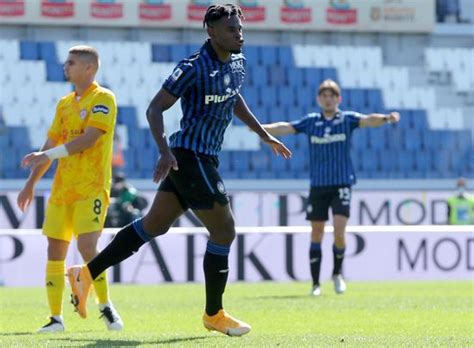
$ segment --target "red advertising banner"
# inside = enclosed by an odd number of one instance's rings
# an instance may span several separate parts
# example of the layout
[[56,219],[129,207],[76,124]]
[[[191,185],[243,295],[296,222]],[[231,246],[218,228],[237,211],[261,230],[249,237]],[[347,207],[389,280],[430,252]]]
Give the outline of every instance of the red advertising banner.
[[280,12],[280,20],[284,23],[307,23],[311,22],[312,18],[311,8],[301,8],[285,7],[281,7]]
[[159,20],[157,21],[167,20],[171,19],[172,10],[170,4],[161,4],[143,3],[139,3],[139,15],[140,19],[147,20]]
[[191,3],[187,5],[187,19],[190,21],[198,21],[202,22],[207,10],[208,6]]
[[41,16],[45,17],[60,18],[66,18],[74,16],[74,3],[65,1],[66,2],[59,2],[44,0],[41,4]]
[[327,8],[326,13],[326,19],[328,23],[338,25],[357,24],[357,9],[351,7],[349,1],[343,0],[330,0],[329,3],[330,7]]
[[23,16],[25,13],[25,4],[23,0],[11,1],[0,0],[0,17],[12,17]]
[[265,21],[266,17],[266,7],[264,6],[241,6],[241,8],[244,14],[245,20],[243,21],[248,22],[252,22],[252,23]]
[[111,3],[91,2],[90,12],[91,16],[95,18],[108,19],[117,19],[123,17],[123,3]]

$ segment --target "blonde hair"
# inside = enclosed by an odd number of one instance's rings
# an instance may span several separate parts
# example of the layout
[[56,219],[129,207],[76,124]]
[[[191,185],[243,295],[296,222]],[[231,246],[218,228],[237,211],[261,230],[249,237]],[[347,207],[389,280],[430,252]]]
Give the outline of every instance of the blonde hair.
[[341,95],[341,91],[339,85],[334,81],[330,79],[326,79],[320,84],[318,92],[318,95],[321,95],[324,91],[328,90],[332,92],[335,95],[339,97]]
[[69,54],[72,54],[77,55],[81,58],[95,65],[97,70],[98,70],[100,66],[100,62],[99,55],[97,51],[94,47],[85,45],[80,45],[72,47],[69,50]]

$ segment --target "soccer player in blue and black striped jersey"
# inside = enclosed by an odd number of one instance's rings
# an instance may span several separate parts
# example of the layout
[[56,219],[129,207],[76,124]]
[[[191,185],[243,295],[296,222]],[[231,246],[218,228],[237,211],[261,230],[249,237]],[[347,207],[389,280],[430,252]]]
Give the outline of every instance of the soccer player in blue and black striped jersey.
[[355,129],[365,127],[377,127],[387,123],[395,123],[399,121],[400,116],[398,112],[392,112],[388,115],[376,114],[363,115],[352,111],[341,111],[338,107],[341,100],[340,87],[333,80],[325,80],[319,87],[317,99],[321,109],[322,113],[311,113],[294,122],[280,122],[263,125],[268,132],[275,136],[302,133],[308,136],[309,146],[311,185],[307,209],[307,220],[311,221],[312,230],[310,252],[310,266],[313,283],[311,294],[318,297],[321,293],[320,284],[320,269],[322,256],[321,247],[325,224],[328,219],[328,212],[331,207],[334,223],[334,235],[333,254],[334,258],[333,279],[336,293],[345,293],[346,285],[341,273],[342,264],[345,250],[345,231],[350,212],[351,188],[356,181],[354,170],[350,156],[351,135]]
[[[176,67],[152,101],[147,111],[147,116],[152,133],[159,148],[160,156],[154,175],[154,182],[162,182],[150,210],[145,216],[120,230],[114,239],[99,255],[86,265],[71,267],[69,271],[74,296],[80,303],[88,292],[90,281],[107,268],[126,259],[152,238],[166,233],[178,217],[190,208],[210,232],[210,236],[204,258],[204,269],[206,293],[206,305],[203,321],[205,328],[234,336],[240,336],[249,332],[250,326],[226,313],[221,305],[229,271],[228,256],[235,233],[234,220],[224,185],[217,170],[219,153],[226,128],[230,123],[234,114],[259,135],[262,141],[271,147],[274,153],[289,159],[291,153],[284,145],[265,130],[248,108],[240,92],[245,75],[245,59],[241,52],[243,41],[241,17],[242,13],[238,6],[229,5],[213,5],[208,8],[204,21],[209,37],[199,52],[181,61]],[[163,112],[172,106],[180,98],[183,114],[180,130],[170,136],[169,146],[163,124]],[[80,282],[70,274],[79,275]]]

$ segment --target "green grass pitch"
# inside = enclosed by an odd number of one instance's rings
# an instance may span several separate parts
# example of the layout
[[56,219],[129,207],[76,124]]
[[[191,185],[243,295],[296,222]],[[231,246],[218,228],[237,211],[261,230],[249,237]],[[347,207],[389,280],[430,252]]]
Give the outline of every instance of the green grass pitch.
[[251,324],[253,329],[248,335],[238,338],[208,332],[203,328],[201,320],[204,300],[204,286],[199,284],[187,284],[148,286],[111,286],[112,299],[126,324],[123,332],[107,332],[92,299],[89,304],[89,317],[85,320],[79,318],[66,303],[64,312],[66,332],[58,334],[34,334],[35,330],[46,323],[47,309],[44,288],[0,288],[0,347],[121,346],[226,347],[355,347],[423,347],[441,346],[446,347],[474,347],[474,282],[460,282],[353,282],[348,284],[348,292],[343,295],[335,295],[331,283],[323,283],[323,295],[319,298],[308,297],[309,283],[237,283],[228,285],[225,300],[225,308],[233,315]]

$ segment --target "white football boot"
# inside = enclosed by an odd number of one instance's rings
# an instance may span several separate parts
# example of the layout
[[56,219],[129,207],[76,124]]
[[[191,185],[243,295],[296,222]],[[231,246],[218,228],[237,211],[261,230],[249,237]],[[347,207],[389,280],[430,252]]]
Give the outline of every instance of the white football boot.
[[100,305],[99,309],[101,314],[100,319],[101,317],[104,321],[109,331],[119,331],[123,329],[123,322],[121,318],[111,302],[108,303],[104,305]]
[[315,284],[317,285],[313,285],[311,292],[311,296],[315,296],[317,297],[321,295],[321,289],[319,284]]
[[40,333],[49,333],[64,332],[65,328],[63,320],[61,316],[51,316],[50,318],[50,322],[45,325],[36,332]]
[[337,275],[333,275],[332,278],[333,279],[335,292],[338,294],[343,294],[346,290],[346,284],[341,274],[335,274]]

